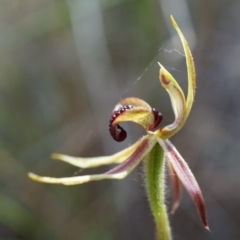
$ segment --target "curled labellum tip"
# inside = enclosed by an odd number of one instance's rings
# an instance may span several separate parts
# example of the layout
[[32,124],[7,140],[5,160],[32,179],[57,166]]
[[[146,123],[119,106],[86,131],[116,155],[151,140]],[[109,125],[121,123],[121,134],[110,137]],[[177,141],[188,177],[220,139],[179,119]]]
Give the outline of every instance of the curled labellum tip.
[[126,106],[122,106],[117,109],[118,110],[113,111],[113,114],[110,120],[109,127],[109,129],[110,133],[114,140],[121,142],[125,140],[127,136],[127,132],[119,125],[118,124],[116,125],[113,124],[114,120],[121,114],[127,110],[133,108],[133,106],[132,105],[128,105]]
[[[161,122],[163,117],[162,114],[155,109],[154,108],[149,110],[149,109],[143,107],[139,107],[131,105],[127,105],[123,106],[119,106],[116,110],[114,110],[111,118],[109,124],[109,129],[110,133],[114,140],[118,141],[119,142],[124,141],[127,136],[127,132],[118,124],[119,122],[130,121],[135,122],[143,126],[146,130],[150,131],[157,127]],[[125,117],[122,116],[126,113]],[[129,115],[126,114],[128,111]]]

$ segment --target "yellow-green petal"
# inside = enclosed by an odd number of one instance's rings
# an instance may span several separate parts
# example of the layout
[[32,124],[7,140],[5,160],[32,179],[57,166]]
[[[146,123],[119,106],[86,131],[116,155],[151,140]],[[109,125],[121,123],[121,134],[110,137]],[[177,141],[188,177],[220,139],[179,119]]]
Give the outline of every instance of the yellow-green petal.
[[185,97],[181,88],[171,74],[161,65],[160,66],[161,68],[159,74],[160,81],[162,85],[168,92],[170,96],[175,116],[175,121],[171,124],[155,132],[158,137],[165,139],[169,138],[182,128],[186,121],[188,117],[191,110],[194,99],[196,86],[196,77],[194,63],[191,51],[185,38],[177,24],[171,15],[171,21],[179,36],[182,43],[186,59],[187,70],[188,76],[188,92],[186,101]]
[[194,100],[196,89],[196,75],[194,62],[191,51],[187,42],[187,41],[181,31],[173,17],[172,15],[171,18],[172,23],[178,34],[182,43],[185,55],[187,68],[188,78],[188,92],[186,102],[186,112],[184,118],[184,120],[185,122],[191,110]]
[[40,176],[33,173],[29,173],[28,175],[32,180],[45,183],[53,184],[74,185],[86,183],[92,181],[97,181],[107,179],[122,179],[128,176],[141,161],[150,151],[156,143],[156,138],[152,135],[148,135],[139,145],[131,155],[122,163],[118,165],[109,171],[105,173],[101,174],[90,175],[59,178]]
[[173,110],[174,111],[175,119],[173,123],[164,127],[158,131],[161,135],[158,137],[164,138],[168,138],[174,134],[178,131],[179,131],[183,124],[183,121],[186,110],[186,105],[184,93],[179,85],[172,75],[159,63],[160,67],[159,75],[159,79],[162,85],[166,90],[168,93],[170,97]]
[[129,157],[136,149],[147,136],[144,136],[135,143],[127,148],[121,151],[110,156],[103,156],[90,158],[86,158],[76,157],[60,154],[54,153],[51,157],[56,160],[60,160],[77,167],[84,168],[88,168],[99,167],[97,166],[112,164],[117,163],[121,163]]

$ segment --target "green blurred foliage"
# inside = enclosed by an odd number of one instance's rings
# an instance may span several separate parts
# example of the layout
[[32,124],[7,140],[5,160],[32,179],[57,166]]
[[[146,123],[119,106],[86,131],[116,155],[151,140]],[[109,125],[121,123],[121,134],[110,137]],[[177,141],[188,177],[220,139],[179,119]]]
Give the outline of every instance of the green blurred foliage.
[[[240,119],[239,94],[239,55],[240,51],[239,6],[238,0],[225,1],[127,0],[9,0],[0,2],[0,193],[0,239],[30,240],[55,239],[107,240],[113,239],[136,240],[154,239],[154,226],[143,187],[144,183],[141,168],[124,181],[106,181],[71,187],[45,185],[33,182],[27,178],[27,171],[54,176],[72,176],[79,170],[50,158],[50,153],[57,152],[78,156],[90,156],[111,154],[134,142],[144,131],[132,124],[127,125],[129,136],[125,143],[117,144],[110,137],[108,131],[108,122],[113,108],[120,98],[132,95],[143,98],[163,112],[165,124],[171,122],[173,117],[168,96],[158,83],[158,60],[186,87],[186,72],[184,59],[178,51],[182,52],[180,42],[170,24],[169,15],[173,14],[191,45],[196,63],[198,83],[197,96],[193,112],[184,130],[172,140],[178,148],[193,170],[206,198],[212,234],[208,233],[203,229],[190,199],[184,194],[182,203],[177,213],[171,217],[173,236],[177,239],[240,239],[239,224],[239,154],[240,132],[238,124]],[[77,174],[82,174],[105,171],[109,167],[102,167],[98,169],[84,170]],[[167,191],[170,203],[170,187]]]

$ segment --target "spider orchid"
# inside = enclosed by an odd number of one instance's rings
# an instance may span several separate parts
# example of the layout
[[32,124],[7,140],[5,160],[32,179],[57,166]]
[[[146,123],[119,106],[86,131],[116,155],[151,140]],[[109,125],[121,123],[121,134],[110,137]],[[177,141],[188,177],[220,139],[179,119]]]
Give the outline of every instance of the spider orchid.
[[[29,173],[29,177],[34,180],[40,182],[55,184],[73,185],[106,179],[122,179],[128,176],[145,157],[147,162],[152,158],[153,162],[152,166],[147,166],[147,178],[151,179],[148,185],[148,192],[151,203],[151,195],[154,196],[156,189],[160,187],[164,188],[163,181],[164,177],[154,176],[160,166],[157,162],[162,157],[163,163],[167,162],[172,179],[174,192],[174,199],[172,207],[172,214],[178,208],[181,196],[181,182],[192,198],[198,211],[201,220],[205,227],[209,230],[207,221],[205,203],[200,188],[187,164],[174,146],[168,139],[179,131],[185,123],[191,110],[194,100],[196,84],[194,61],[190,49],[186,40],[173,17],[171,15],[171,21],[179,36],[182,43],[186,59],[188,79],[188,91],[186,99],[184,94],[181,88],[173,77],[160,63],[159,79],[161,84],[169,94],[175,117],[174,123],[155,130],[162,120],[162,114],[148,105],[145,101],[137,98],[127,98],[120,101],[116,106],[113,111],[109,126],[110,133],[116,141],[123,141],[127,135],[126,131],[118,124],[127,121],[138,123],[146,129],[146,135],[129,147],[111,156],[106,156],[90,158],[79,158],[58,154],[53,154],[51,158],[60,160],[81,168],[87,168],[96,167],[102,165],[117,163],[118,165],[112,169],[102,174],[79,176],[60,178],[44,177]],[[154,214],[154,201],[151,206]],[[157,195],[154,200],[159,201]],[[167,237],[161,239],[172,239]],[[150,190],[155,186],[155,190]]]

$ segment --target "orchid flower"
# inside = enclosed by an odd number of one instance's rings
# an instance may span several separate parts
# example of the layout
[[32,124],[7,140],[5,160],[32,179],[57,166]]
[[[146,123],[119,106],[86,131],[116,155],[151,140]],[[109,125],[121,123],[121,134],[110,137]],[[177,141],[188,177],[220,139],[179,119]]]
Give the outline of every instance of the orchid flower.
[[146,135],[141,138],[131,146],[113,155],[90,158],[81,158],[68,156],[60,154],[53,154],[52,158],[57,159],[81,168],[87,168],[96,167],[102,165],[117,163],[118,165],[110,170],[102,174],[67,177],[63,178],[43,177],[29,172],[29,177],[34,180],[40,182],[55,184],[73,185],[106,179],[123,179],[129,175],[143,159],[146,159],[146,172],[147,190],[151,207],[157,224],[157,232],[158,236],[163,235],[162,239],[171,239],[171,235],[169,231],[168,219],[166,215],[166,208],[164,202],[164,163],[167,162],[172,179],[174,191],[174,201],[172,207],[172,214],[178,207],[180,202],[181,192],[181,182],[192,198],[196,206],[201,220],[205,227],[209,230],[206,214],[205,202],[198,184],[188,165],[174,146],[169,139],[183,127],[190,113],[194,100],[196,84],[196,78],[193,58],[190,49],[186,40],[173,17],[171,15],[171,21],[179,36],[182,43],[186,59],[188,79],[188,91],[186,99],[180,86],[174,78],[160,63],[159,79],[161,84],[169,94],[175,118],[173,123],[163,127],[157,128],[163,118],[161,113],[150,107],[148,103],[140,99],[131,97],[121,100],[114,109],[110,121],[109,128],[111,136],[117,141],[123,141],[127,136],[127,132],[118,124],[128,121],[138,123],[146,129]]

